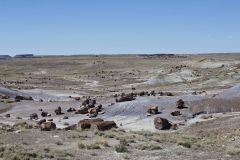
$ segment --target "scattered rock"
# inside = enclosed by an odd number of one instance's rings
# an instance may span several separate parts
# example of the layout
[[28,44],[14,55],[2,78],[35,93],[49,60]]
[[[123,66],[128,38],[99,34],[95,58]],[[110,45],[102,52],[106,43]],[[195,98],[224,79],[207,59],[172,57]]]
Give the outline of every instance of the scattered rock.
[[66,110],[68,112],[72,112],[76,111],[76,109],[71,107]]
[[97,107],[98,111],[100,112],[102,109],[102,104],[99,104]]
[[15,101],[28,100],[33,100],[33,98],[29,96],[30,97],[26,96],[22,96],[19,95],[15,96]]
[[37,120],[38,118],[38,117],[37,113],[32,113],[30,116],[30,120]]
[[93,118],[97,117],[98,113],[94,112],[96,113],[89,114],[89,118]]
[[150,95],[155,96],[156,95],[154,90],[150,92]]
[[45,122],[40,125],[40,130],[43,131],[49,131],[57,129],[56,128],[56,124],[52,122]]
[[158,114],[159,113],[158,108],[158,106],[151,106],[149,107],[147,112],[150,114]]
[[41,115],[42,117],[46,117],[48,114],[48,112],[46,112],[42,111]]
[[87,114],[88,112],[88,107],[86,106],[82,106],[78,109],[77,110],[75,113],[76,114]]
[[181,115],[180,111],[173,111],[175,112],[171,112],[172,117],[173,116],[177,116]]
[[46,122],[46,119],[42,119],[38,121],[37,124],[40,125],[45,122]]
[[172,124],[172,127],[170,127],[174,130],[177,130],[178,129],[178,125],[176,124]]
[[154,124],[156,129],[162,130],[166,130],[171,128],[172,126],[171,122],[170,124],[168,120],[160,117],[156,117],[154,120]]
[[80,101],[81,98],[79,97],[75,97],[73,98],[77,101]]
[[63,115],[62,110],[60,106],[58,108],[54,110],[54,111],[56,115],[61,115],[62,113]]
[[82,102],[82,106],[83,104],[84,106],[89,104],[89,98],[88,98]]
[[182,109],[186,108],[183,100],[181,99],[179,99],[176,103],[176,105],[178,109]]
[[145,94],[144,90],[143,92],[142,90],[141,93],[140,91],[138,95],[140,96],[144,96]]
[[159,95],[162,96],[175,96],[170,92],[164,92],[166,93],[162,92],[159,92]]
[[104,121],[103,119],[97,118],[95,119],[86,119],[80,120],[78,124],[78,128],[85,129],[89,129],[92,127],[90,126],[96,123]]
[[195,91],[191,93],[193,94],[191,95],[197,95],[197,92]]
[[169,96],[174,96],[171,92],[167,92],[166,95]]
[[121,95],[121,97],[117,99],[116,98],[116,102],[122,102],[135,100],[135,99],[133,95],[134,94],[130,94],[124,95],[125,94]]
[[6,114],[5,116],[6,118],[10,118],[11,117],[10,114]]
[[88,103],[89,108],[94,108],[96,103],[96,100],[94,99],[89,99],[89,105]]
[[113,121],[105,121],[102,119],[98,118],[96,119],[88,119],[80,120],[78,124],[78,128],[79,127],[82,129],[86,129],[95,128],[101,131],[103,131],[108,130],[112,128],[117,128],[117,126],[115,122]]
[[69,117],[68,116],[64,116],[63,119],[68,119]]

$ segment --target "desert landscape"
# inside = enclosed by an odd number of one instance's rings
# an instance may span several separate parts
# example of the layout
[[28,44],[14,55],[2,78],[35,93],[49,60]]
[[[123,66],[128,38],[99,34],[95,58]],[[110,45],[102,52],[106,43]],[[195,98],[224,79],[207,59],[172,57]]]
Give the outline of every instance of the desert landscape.
[[164,54],[142,55],[92,55],[70,56],[36,56],[29,58],[11,58],[4,60],[0,60],[0,159],[9,160],[47,159],[70,160],[74,159],[79,160],[114,160],[131,159],[135,160],[180,159],[195,159],[204,160],[209,159],[239,160],[240,153],[240,54],[221,53],[223,54]]

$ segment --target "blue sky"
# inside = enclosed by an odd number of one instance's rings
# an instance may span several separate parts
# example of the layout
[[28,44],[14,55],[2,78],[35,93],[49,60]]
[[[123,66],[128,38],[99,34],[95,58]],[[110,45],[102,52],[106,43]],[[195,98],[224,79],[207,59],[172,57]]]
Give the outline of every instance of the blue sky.
[[25,53],[44,54],[97,54],[152,53],[191,53],[214,52],[240,52],[240,0],[0,0],[0,54],[8,54],[12,55]]

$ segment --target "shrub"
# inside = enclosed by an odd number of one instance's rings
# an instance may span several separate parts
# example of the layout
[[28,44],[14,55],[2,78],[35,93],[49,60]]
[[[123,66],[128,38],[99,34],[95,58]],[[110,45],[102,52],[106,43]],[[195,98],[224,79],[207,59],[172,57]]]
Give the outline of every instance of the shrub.
[[126,146],[128,146],[128,144],[126,140],[125,139],[121,139],[119,145],[115,146],[115,150],[120,153],[127,152],[128,152],[128,150]]
[[187,142],[179,142],[178,145],[180,145],[186,148],[191,148],[191,144]]

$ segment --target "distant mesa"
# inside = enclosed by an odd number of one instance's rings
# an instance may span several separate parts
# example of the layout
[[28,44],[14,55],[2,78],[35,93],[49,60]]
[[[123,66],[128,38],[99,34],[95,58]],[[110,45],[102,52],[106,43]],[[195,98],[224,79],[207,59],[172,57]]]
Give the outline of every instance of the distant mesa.
[[0,55],[0,60],[2,60],[11,59],[12,57],[8,55]]
[[19,54],[15,56],[13,57],[15,58],[33,58],[35,56],[32,54]]

